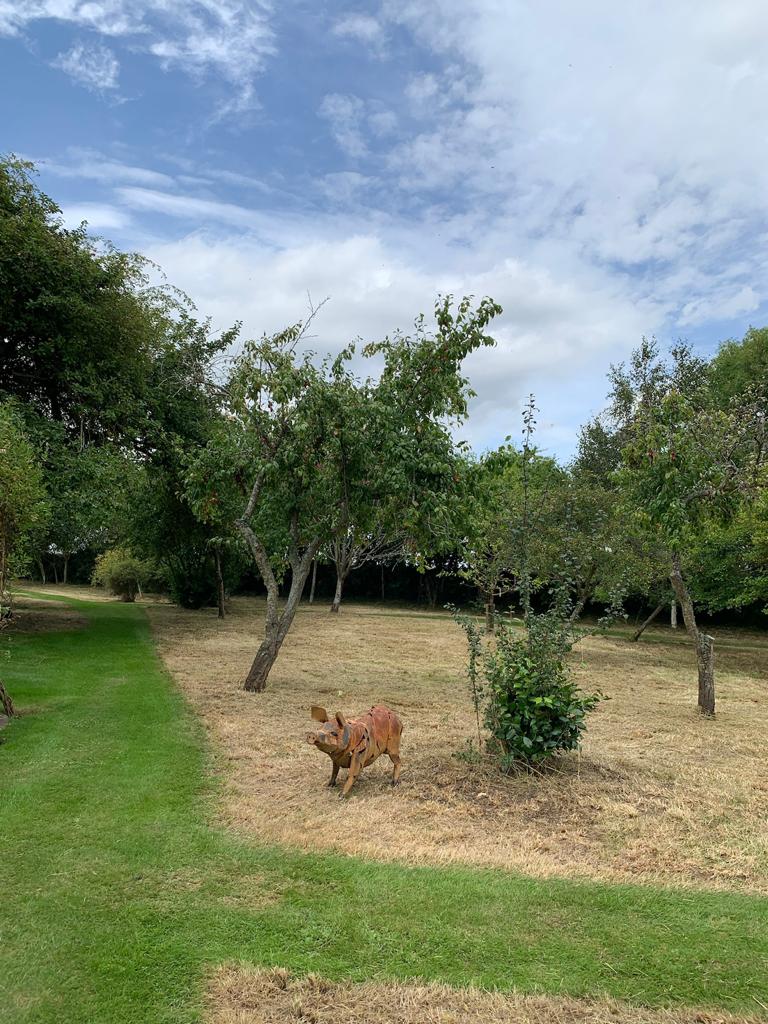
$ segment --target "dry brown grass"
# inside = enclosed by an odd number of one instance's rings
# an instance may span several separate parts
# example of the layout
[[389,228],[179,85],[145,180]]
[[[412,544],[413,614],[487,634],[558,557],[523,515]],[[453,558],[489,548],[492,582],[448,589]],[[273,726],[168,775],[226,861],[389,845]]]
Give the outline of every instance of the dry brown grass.
[[[65,597],[91,601],[107,601],[112,602],[120,600],[104,588],[82,584],[58,584],[50,583],[44,584],[27,580],[19,582],[19,588],[26,592],[38,594],[42,600],[48,595]],[[143,594],[141,597],[137,597],[136,603],[164,603],[164,599],[158,595]]]
[[207,1020],[212,1024],[474,1024],[481,1021],[485,1024],[746,1024],[757,1019],[718,1014],[693,1009],[657,1010],[647,1009],[612,1000],[586,1000],[558,997],[494,993],[473,989],[457,989],[439,985],[421,985],[390,982],[332,983],[314,976],[299,979],[280,969],[258,971],[245,967],[229,966],[220,968],[212,978],[209,991]]
[[[349,606],[333,617],[323,608],[302,607],[263,695],[245,694],[240,685],[258,643],[263,605],[253,600],[232,601],[232,614],[221,624],[213,611],[189,612],[161,604],[148,609],[162,656],[205,723],[217,747],[229,762],[223,817],[231,826],[260,838],[306,848],[327,848],[374,858],[418,862],[495,865],[540,876],[562,875],[768,892],[768,780],[765,739],[768,734],[768,644],[762,635],[718,634],[719,695],[716,721],[701,720],[695,711],[695,667],[684,638],[661,643],[670,633],[662,629],[638,646],[619,639],[589,639],[575,660],[578,679],[610,696],[591,719],[583,752],[563,759],[558,774],[505,777],[488,767],[472,766],[455,756],[476,728],[464,678],[465,648],[459,629],[446,616],[382,613],[372,608]],[[327,758],[303,742],[312,703],[357,714],[376,702],[389,703],[404,719],[402,786],[393,792],[388,784],[389,761],[385,757],[364,772],[346,807],[325,786],[331,768]]]
[[87,619],[76,611],[61,604],[45,600],[41,593],[40,598],[22,597],[15,598],[13,607],[14,615],[10,623],[10,633],[25,634],[82,629],[87,623]]

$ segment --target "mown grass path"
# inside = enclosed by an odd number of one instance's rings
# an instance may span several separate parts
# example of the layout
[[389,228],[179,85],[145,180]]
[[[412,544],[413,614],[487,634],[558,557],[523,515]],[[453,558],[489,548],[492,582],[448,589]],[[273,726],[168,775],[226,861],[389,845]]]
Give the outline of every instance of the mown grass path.
[[[200,729],[157,659],[142,609],[121,604],[71,601],[90,623],[84,630],[13,638],[13,659],[1,666],[17,705],[35,710],[4,730],[0,755],[0,1021],[154,1024],[200,1020],[206,966],[231,959],[321,973],[331,978],[411,977],[530,991],[611,996],[652,1005],[695,1004],[759,1015],[768,1003],[768,901],[759,898],[558,881],[538,881],[489,870],[411,868],[252,846],[210,826],[215,790]],[[355,805],[338,805],[339,828],[354,828]],[[258,713],[258,698],[243,696],[243,714]]]

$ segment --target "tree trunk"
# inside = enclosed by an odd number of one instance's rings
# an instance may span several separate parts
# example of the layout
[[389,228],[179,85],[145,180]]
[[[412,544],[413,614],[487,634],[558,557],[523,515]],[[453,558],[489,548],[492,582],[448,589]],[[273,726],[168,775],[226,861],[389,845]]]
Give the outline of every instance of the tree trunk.
[[381,599],[383,603],[385,600],[385,574],[384,565],[382,564],[380,568],[381,572]]
[[693,602],[682,575],[680,557],[675,552],[672,556],[672,570],[670,574],[670,580],[677,599],[680,604],[687,633],[694,643],[697,655],[698,675],[698,706],[701,713],[709,717],[714,716],[715,712],[714,645],[713,638],[699,630],[696,622]]
[[[298,571],[294,570],[288,598],[282,612],[276,615],[273,608],[272,612],[268,611],[265,635],[245,680],[244,689],[250,692],[263,692],[266,688],[267,679],[293,621],[309,571],[309,561],[306,567]],[[269,604],[271,595],[267,594]]]
[[440,589],[440,582],[439,578],[433,580],[428,573],[424,573],[424,586],[428,607],[432,609],[436,608],[438,602]]
[[312,573],[310,590],[309,599],[309,603],[313,605],[315,594],[316,583],[317,567],[317,558],[314,558],[312,565]]
[[2,681],[0,681],[0,707],[8,718],[14,717],[16,714],[12,699],[3,685]]
[[63,569],[62,582],[65,586],[67,584],[68,572],[68,564],[70,556],[69,553],[63,553]]
[[643,622],[630,639],[634,642],[638,641],[643,632],[660,613],[665,606],[665,602],[661,601],[651,613]]
[[487,633],[492,634],[495,632],[495,597],[493,591],[489,591],[486,596],[487,598],[485,605],[485,625]]
[[42,583],[46,585],[47,581],[45,566],[42,557],[37,558],[37,563]]
[[219,619],[224,619],[225,615],[225,601],[224,582],[221,563],[221,553],[220,548],[216,545],[214,552],[217,596],[218,616]]
[[587,600],[587,595],[582,590],[573,608],[569,617],[569,621],[574,622],[579,618],[583,610]]
[[671,628],[676,629],[678,628],[677,613],[677,600],[672,600],[670,607],[670,622]]
[[346,576],[337,566],[337,576],[335,592],[333,600],[329,610],[332,613],[338,613],[341,601]]
[[250,668],[244,684],[244,690],[251,692],[263,692],[266,688],[266,684],[269,673],[278,655],[282,643],[271,637],[265,637]]
[[714,716],[715,712],[715,681],[714,640],[712,636],[699,632],[697,642],[697,655],[699,683],[698,688],[698,705],[701,713],[709,717]]
[[578,597],[569,617],[569,621],[573,622],[577,621],[593,591],[593,582],[596,571],[596,567],[593,565],[578,592]]
[[267,606],[264,638],[254,659],[244,684],[244,689],[249,692],[261,692],[265,690],[268,676],[293,621],[314,558],[320,545],[319,541],[313,541],[300,556],[294,541],[291,557],[291,584],[287,599],[281,612],[279,608],[279,587],[265,547],[245,520],[241,518],[236,524],[249,547],[267,589]]
[[58,570],[56,557],[54,554],[53,560],[53,564],[54,580],[56,586],[59,582],[58,575]]

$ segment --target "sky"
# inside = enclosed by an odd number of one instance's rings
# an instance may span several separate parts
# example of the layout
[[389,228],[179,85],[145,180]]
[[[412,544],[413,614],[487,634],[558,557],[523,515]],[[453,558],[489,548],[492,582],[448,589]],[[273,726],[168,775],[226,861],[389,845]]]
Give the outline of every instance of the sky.
[[219,329],[242,320],[244,337],[277,331],[328,298],[312,326],[311,348],[336,352],[357,337],[373,341],[432,311],[437,294],[492,296],[505,310],[492,327],[498,346],[472,354],[465,367],[477,396],[461,433],[479,452],[519,433],[522,401],[533,391],[540,409],[538,444],[564,460],[574,453],[579,425],[604,406],[607,368],[625,358],[643,335],[655,335],[664,348],[683,338],[704,354],[768,320],[768,9],[763,0],[650,0],[634,5],[596,0],[378,0],[353,4],[321,0],[0,0],[0,152],[13,152],[37,163],[40,185],[61,205],[66,220],[152,258]]

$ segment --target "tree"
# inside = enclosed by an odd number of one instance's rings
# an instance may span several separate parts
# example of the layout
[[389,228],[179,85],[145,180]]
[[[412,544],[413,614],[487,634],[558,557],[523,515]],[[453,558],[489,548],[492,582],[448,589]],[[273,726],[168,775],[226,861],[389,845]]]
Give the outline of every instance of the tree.
[[[464,537],[461,546],[459,575],[477,587],[484,599],[487,632],[494,631],[496,599],[516,589],[519,585],[523,562],[531,547],[531,538],[523,536],[513,525],[521,520],[525,499],[542,505],[545,496],[565,475],[553,460],[531,450],[527,455],[527,466],[524,462],[524,455],[508,442],[476,461],[466,461],[465,488],[462,496]],[[527,473],[527,492],[524,487],[524,477]]]
[[533,581],[530,559],[531,543],[537,534],[542,504],[533,489],[536,454],[532,441],[536,423],[534,398],[530,396],[523,414],[523,447],[515,462],[520,470],[521,501],[508,512],[507,530],[516,540],[523,621],[522,632],[510,620],[498,622],[494,643],[484,643],[476,624],[467,616],[455,616],[468,638],[469,656],[467,673],[477,720],[478,747],[481,743],[481,714],[490,737],[487,746],[504,771],[545,765],[555,754],[579,748],[587,717],[603,697],[600,693],[583,694],[572,680],[568,657],[575,644],[589,632],[575,628],[571,614],[571,580],[565,575],[548,586],[549,604],[541,611],[535,611],[532,603]]
[[748,392],[756,386],[768,386],[768,328],[750,328],[741,341],[730,340],[721,345],[709,368],[710,389],[715,402],[719,408],[727,408],[733,399]]
[[48,445],[45,457],[44,474],[51,507],[48,529],[43,536],[45,551],[62,562],[62,583],[67,584],[69,563],[73,554],[89,551],[95,554],[115,543],[124,527],[130,496],[137,485],[140,472],[137,462],[111,444],[81,446],[60,433],[57,444]]
[[706,363],[693,357],[686,345],[673,349],[669,363],[659,358],[656,342],[645,340],[633,354],[630,366],[613,367],[610,414],[623,443],[621,480],[627,512],[667,553],[670,584],[682,609],[685,627],[696,649],[699,682],[698,705],[703,715],[715,714],[714,641],[698,627],[689,579],[691,555],[712,517],[731,518],[743,496],[756,493],[765,483],[766,407],[762,394],[743,395],[724,410],[712,404]]
[[[579,545],[583,551],[592,548],[594,555],[590,564],[599,569],[592,575],[592,593],[609,603],[620,592],[625,600],[633,598],[641,602],[641,607],[650,602],[653,609],[630,638],[636,642],[648,626],[673,599],[668,573],[667,552],[646,529],[640,527],[635,517],[626,514],[619,485],[619,472],[622,462],[623,428],[607,416],[599,415],[590,420],[580,431],[578,450],[571,471],[577,490],[585,489],[587,496],[580,515],[585,533]],[[591,530],[591,516],[583,513],[594,502],[598,506],[597,529]]]
[[351,572],[369,562],[384,563],[396,559],[403,554],[405,548],[404,541],[396,534],[394,525],[388,529],[381,523],[372,525],[368,531],[348,522],[344,522],[325,548],[323,553],[336,569],[336,586],[330,609],[331,613],[338,613],[340,606],[345,583]]
[[[459,370],[465,356],[480,345],[493,344],[484,329],[500,308],[486,298],[475,311],[467,298],[454,310],[450,297],[436,304],[437,332],[429,333],[422,317],[417,321],[414,336],[398,335],[365,348],[365,355],[381,355],[385,364],[378,382],[356,380],[349,368],[353,346],[316,366],[311,353],[296,351],[308,324],[300,323],[273,336],[247,343],[234,363],[228,384],[228,415],[205,450],[189,464],[188,489],[196,514],[209,524],[222,523],[239,531],[267,589],[265,635],[245,681],[246,690],[261,692],[292,623],[312,563],[320,549],[352,524],[351,508],[397,506],[401,528],[417,548],[428,530],[437,538],[450,518],[445,505],[454,475],[455,447],[447,422],[465,416],[469,389]],[[284,606],[280,606],[279,584],[285,576],[290,580]]]
[[112,548],[98,556],[92,578],[92,585],[106,588],[123,601],[132,603],[147,585],[157,578],[157,568],[150,563],[137,558],[126,548]]
[[[38,447],[57,510],[51,522],[51,536],[38,538],[40,545],[59,553],[66,574],[70,555],[104,531],[96,520],[110,503],[92,499],[93,469],[109,446],[120,454],[129,473],[140,464],[150,467],[156,490],[151,493],[152,510],[167,527],[143,531],[140,539],[149,546],[154,538],[158,548],[141,553],[165,557],[180,570],[172,578],[184,603],[199,604],[199,576],[207,573],[209,595],[216,589],[210,536],[195,519],[188,504],[181,497],[184,452],[208,441],[211,422],[219,413],[219,394],[215,378],[215,361],[237,336],[239,325],[214,337],[208,320],[198,320],[192,302],[177,289],[149,283],[157,269],[137,254],[123,253],[88,234],[85,224],[75,229],[65,228],[58,205],[35,186],[32,165],[11,157],[0,162],[0,393],[17,398]],[[98,541],[102,548],[118,539],[132,543],[138,530],[128,525],[122,538],[111,536]],[[202,543],[184,545],[202,532]]]
[[[339,434],[339,411],[350,398],[355,399],[355,383],[347,369],[347,352],[332,363],[315,366],[309,353],[297,356],[296,347],[302,336],[302,323],[273,336],[247,343],[233,366],[228,388],[229,413],[205,448],[190,460],[188,490],[195,513],[214,529],[223,525],[240,532],[268,592],[264,637],[244,684],[248,691],[264,690],[267,677],[292,623],[311,564],[322,544],[332,537],[341,500],[340,493],[342,450]],[[291,578],[285,607],[279,603],[280,583],[285,574]]]
[[567,472],[562,472],[542,495],[537,534],[530,541],[531,567],[535,578],[545,585],[567,585],[570,607],[569,617],[574,622],[580,618],[588,602],[599,596],[610,604],[616,591],[623,591],[626,571],[626,542],[617,513],[617,496],[615,488],[609,487],[598,477],[581,469],[578,464]]
[[[32,446],[25,436],[17,409],[9,402],[0,402],[0,633],[4,630],[12,610],[10,585],[12,577],[24,567],[29,537],[41,524],[47,512],[42,477]],[[0,679],[0,707],[8,718],[15,714],[13,702]]]
[[47,508],[41,473],[34,451],[23,430],[21,418],[16,408],[10,402],[0,403],[0,620],[5,619],[10,611],[10,581],[23,567],[28,554],[26,547],[30,535],[40,525],[47,513]]
[[136,397],[144,393],[148,353],[154,328],[148,296],[140,294],[146,286],[145,261],[136,255],[120,253],[89,237],[84,227],[65,229],[58,206],[34,185],[31,164],[10,157],[0,163],[0,339],[0,390],[22,401],[41,414],[63,424],[72,432],[90,440],[114,435],[138,424]]

